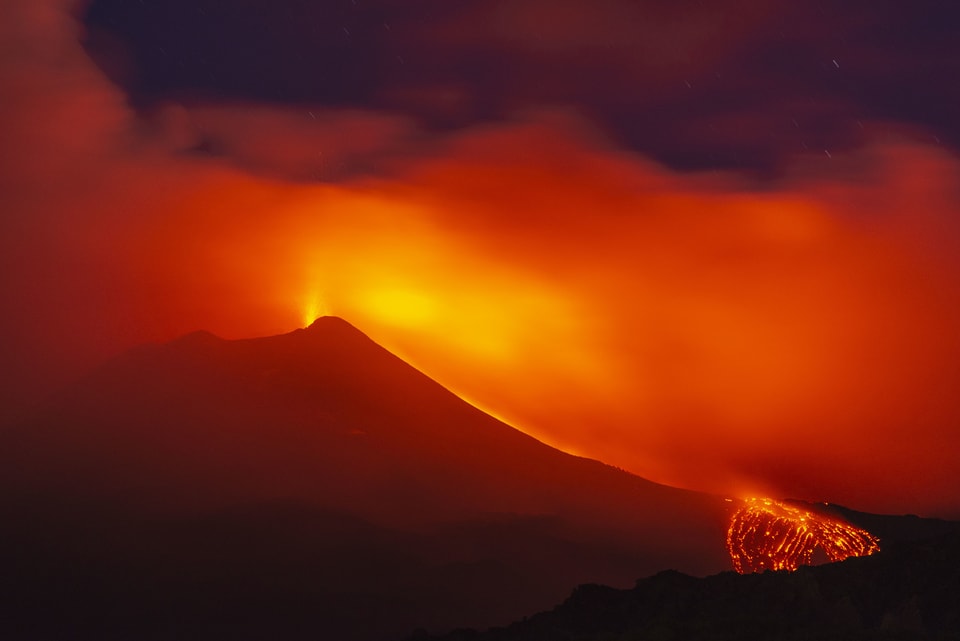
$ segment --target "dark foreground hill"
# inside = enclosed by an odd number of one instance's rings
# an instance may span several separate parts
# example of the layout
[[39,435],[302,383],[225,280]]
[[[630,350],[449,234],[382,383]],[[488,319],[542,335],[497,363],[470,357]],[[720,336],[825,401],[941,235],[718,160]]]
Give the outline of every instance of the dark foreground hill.
[[227,341],[199,332],[165,345],[143,347],[114,360],[53,399],[29,420],[0,432],[0,633],[2,640],[83,639],[315,639],[357,641],[398,638],[419,627],[437,632],[460,625],[487,627],[551,606],[581,582],[630,585],[637,578],[669,567],[704,576],[730,566],[723,544],[729,505],[719,498],[657,485],[597,462],[561,453],[482,413],[373,343],[345,321],[326,317],[305,330],[263,339]]
[[960,640],[960,532],[921,541],[899,541],[876,555],[797,570],[744,575],[727,572],[700,579],[669,570],[637,582],[633,589],[622,590],[596,585],[581,585],[562,605],[506,627],[482,632],[462,629],[441,637],[415,636],[418,641],[543,641],[732,640],[752,639],[775,640]]

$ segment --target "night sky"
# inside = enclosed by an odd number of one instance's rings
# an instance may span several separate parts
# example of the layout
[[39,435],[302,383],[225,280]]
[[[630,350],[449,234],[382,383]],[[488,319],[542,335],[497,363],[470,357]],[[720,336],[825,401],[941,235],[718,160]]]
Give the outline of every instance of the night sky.
[[549,443],[669,484],[733,494],[760,493],[839,502],[861,509],[960,517],[960,333],[960,39],[960,11],[950,2],[707,1],[191,0],[4,0],[0,14],[0,294],[6,302],[0,328],[4,417],[15,417],[63,383],[121,350],[203,328],[230,339],[287,332],[322,314],[338,314],[464,398]]
[[611,142],[679,170],[742,169],[768,177],[779,176],[794,157],[809,152],[837,154],[861,148],[882,123],[912,127],[931,144],[956,144],[959,56],[956,40],[957,9],[947,2],[802,2],[547,2],[543,0],[443,2],[220,2],[126,2],[94,1],[85,14],[87,49],[105,72],[124,89],[133,105],[146,108],[168,100],[253,102],[303,106],[370,109],[411,118],[424,132],[445,133],[486,122],[510,120],[525,111],[550,106],[569,107],[603,132]]

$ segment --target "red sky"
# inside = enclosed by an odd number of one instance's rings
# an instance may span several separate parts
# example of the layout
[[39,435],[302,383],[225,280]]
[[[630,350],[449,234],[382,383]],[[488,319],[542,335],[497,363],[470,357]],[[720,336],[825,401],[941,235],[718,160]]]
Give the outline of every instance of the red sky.
[[[10,412],[100,360],[143,341],[165,340],[202,327],[228,338],[288,332],[321,314],[338,314],[466,399],[547,442],[669,484],[730,494],[757,493],[831,501],[866,510],[960,516],[960,406],[954,401],[960,378],[959,158],[923,123],[864,117],[832,150],[811,142],[781,154],[772,173],[727,166],[693,170],[671,164],[662,151],[639,149],[552,86],[573,80],[547,76],[536,101],[527,94],[506,116],[436,129],[408,110],[371,105],[308,104],[240,98],[178,101],[169,97],[137,110],[81,46],[82,28],[66,2],[10,0],[0,27],[0,187],[3,317],[4,403]],[[529,57],[603,39],[604,11],[581,30],[557,19],[536,48],[515,33],[544,10],[532,1],[517,16],[451,16],[443,20],[455,51],[489,40],[493,26],[504,50],[530,64]],[[690,47],[670,70],[708,66],[697,51],[737,51],[755,25],[751,19],[722,34],[661,10],[661,24],[682,24]],[[758,135],[766,121],[752,110],[689,123],[717,145]],[[640,76],[653,88],[666,68],[642,65],[644,52],[632,50],[604,69]],[[416,95],[476,100],[431,79]]]

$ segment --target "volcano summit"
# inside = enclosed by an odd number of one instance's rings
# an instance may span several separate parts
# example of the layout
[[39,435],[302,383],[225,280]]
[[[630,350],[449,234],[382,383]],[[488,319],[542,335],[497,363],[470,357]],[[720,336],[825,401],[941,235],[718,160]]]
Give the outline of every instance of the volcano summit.
[[629,585],[637,578],[668,567],[703,576],[730,567],[723,543],[730,505],[720,498],[658,485],[597,462],[559,452],[479,411],[383,349],[343,320],[325,316],[306,329],[268,338],[228,341],[203,332],[165,344],[142,347],[115,359],[50,400],[29,419],[2,432],[2,492],[4,601],[13,608],[0,624],[4,638],[128,639],[133,638],[308,638],[371,639],[399,637],[415,629],[495,625],[555,603],[581,582]]

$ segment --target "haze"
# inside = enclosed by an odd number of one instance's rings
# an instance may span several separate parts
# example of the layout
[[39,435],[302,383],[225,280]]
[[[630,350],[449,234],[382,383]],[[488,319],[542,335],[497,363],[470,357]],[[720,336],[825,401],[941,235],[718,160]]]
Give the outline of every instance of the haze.
[[[517,91],[517,108],[441,127],[425,125],[421,114],[382,102],[262,99],[238,89],[213,99],[179,100],[161,84],[145,106],[132,99],[82,48],[83,31],[70,2],[9,0],[0,23],[0,186],[3,317],[0,323],[5,414],[14,414],[88,367],[140,342],[165,340],[202,328],[229,339],[275,334],[306,325],[318,315],[337,314],[472,403],[549,444],[612,464],[658,482],[730,495],[769,495],[838,502],[863,510],[960,517],[958,369],[960,159],[941,136],[945,121],[898,119],[880,109],[844,117],[852,132],[826,147],[819,131],[769,162],[761,152],[750,163],[699,163],[670,156],[664,141],[643,150],[577,101],[588,76],[575,76],[576,95],[548,88],[563,77],[545,77],[542,93]],[[757,132],[728,114],[707,125],[690,115],[690,126],[722,144]],[[568,52],[568,34],[601,36],[607,12],[578,31],[558,18],[542,46]],[[749,20],[719,39],[692,42],[690,51],[728,52],[755,29]],[[649,87],[662,87],[667,68],[643,66],[640,53],[617,59]],[[531,1],[506,23],[518,28],[544,9]],[[471,43],[458,19],[436,42]],[[680,63],[668,70],[694,76],[706,62]],[[508,28],[502,38],[526,53]]]

